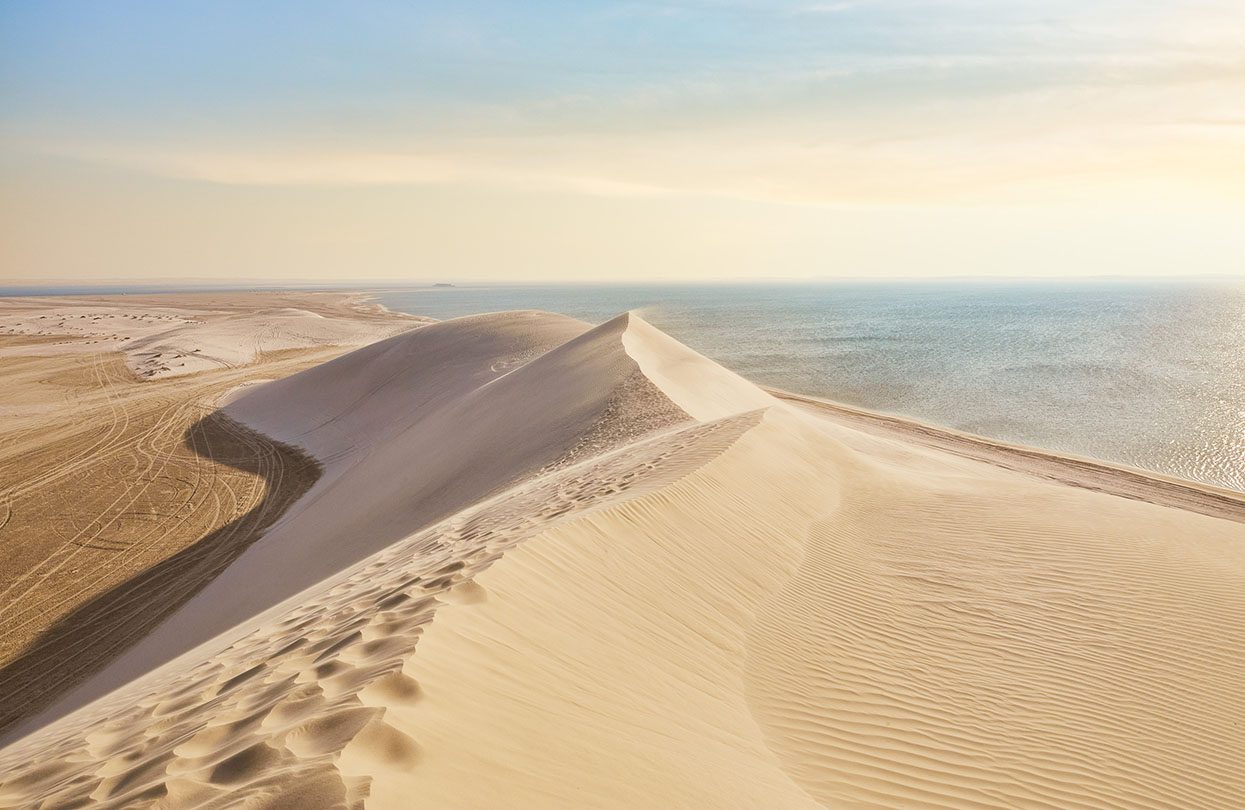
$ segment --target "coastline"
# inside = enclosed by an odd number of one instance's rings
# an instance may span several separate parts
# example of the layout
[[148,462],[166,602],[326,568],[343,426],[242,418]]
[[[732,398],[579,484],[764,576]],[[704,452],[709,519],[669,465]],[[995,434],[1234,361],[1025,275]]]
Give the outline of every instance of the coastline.
[[924,422],[909,417],[861,408],[827,399],[766,387],[775,397],[827,412],[844,421],[885,431],[913,442],[990,463],[1005,469],[1109,494],[1196,512],[1245,523],[1245,493],[1112,462],[1003,441]]

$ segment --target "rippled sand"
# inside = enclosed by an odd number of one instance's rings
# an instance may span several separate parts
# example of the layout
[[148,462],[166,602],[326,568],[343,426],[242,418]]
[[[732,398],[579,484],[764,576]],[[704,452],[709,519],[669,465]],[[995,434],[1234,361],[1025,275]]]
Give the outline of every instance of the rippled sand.
[[1231,493],[990,442],[760,390],[629,315],[594,328],[561,316],[523,312],[455,319],[399,335],[285,379],[241,392],[224,410],[236,422],[317,457],[325,469],[311,490],[233,564],[136,646],[24,729],[28,734],[0,752],[0,802],[16,806],[297,807],[1233,807],[1245,793],[1245,530],[1240,499]]

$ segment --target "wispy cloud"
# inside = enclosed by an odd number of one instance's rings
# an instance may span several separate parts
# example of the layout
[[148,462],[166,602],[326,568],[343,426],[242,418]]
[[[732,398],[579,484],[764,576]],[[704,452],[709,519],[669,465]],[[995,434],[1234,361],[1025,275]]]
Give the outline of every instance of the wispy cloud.
[[[543,192],[592,205],[703,212],[732,206],[782,209],[770,225],[801,213],[809,233],[820,232],[822,207],[987,211],[992,219],[1002,204],[1045,206],[1048,212],[1109,209],[1085,203],[1101,191],[1132,210],[1174,189],[1203,203],[1210,221],[1238,223],[1245,204],[1245,5],[1238,0],[679,0],[454,5],[387,2],[322,7],[317,15],[284,0],[239,9],[229,4],[130,5],[73,4],[74,14],[44,12],[37,4],[0,7],[0,156],[6,165],[34,164],[44,154],[182,182],[154,186],[243,197],[399,196],[377,189],[408,186],[421,198],[463,189]],[[723,230],[705,215],[705,234]]]
[[[672,130],[442,137],[387,144],[272,144],[266,147],[213,148],[211,144],[126,146],[66,142],[45,151],[165,177],[230,185],[279,186],[488,186],[618,196],[689,194],[776,201],[836,204],[972,203],[1012,197],[1025,188],[1075,197],[1088,185],[1130,177],[1170,179],[1227,190],[1245,188],[1245,128],[1228,124],[1199,125],[1197,116],[1171,121],[1145,112],[1153,93],[1141,93],[1119,108],[1093,96],[1020,99],[996,109],[952,109],[914,125],[898,115],[867,123],[777,117],[753,123],[711,121]],[[1101,108],[1054,122],[1042,104]],[[1111,126],[1127,113],[1129,126]]]
[[[792,34],[789,52],[775,53],[737,28],[714,35],[740,42],[738,52],[651,63],[653,54],[669,54],[674,43],[646,43],[631,61],[580,50],[573,58],[604,72],[542,83],[477,87],[469,81],[460,97],[427,96],[413,88],[415,78],[347,99],[333,93],[313,105],[292,108],[282,99],[246,118],[223,116],[219,129],[201,120],[87,136],[18,122],[6,149],[56,153],[165,177],[233,185],[489,185],[607,195],[707,194],[757,199],[827,203],[982,200],[1061,178],[1085,184],[1136,173],[1222,188],[1241,179],[1242,108],[1233,101],[1245,97],[1245,54],[1226,48],[1187,49],[1209,19],[1142,2],[1128,25],[1102,28],[1111,5],[1053,4],[1044,20],[1036,3],[1023,2],[995,15],[976,0],[875,0],[849,9],[878,17],[863,29],[910,45],[886,48],[867,37],[867,47],[837,51]],[[933,9],[933,25],[960,26],[959,35],[904,40],[918,27],[896,12]],[[685,13],[763,13],[763,3],[680,3]],[[499,35],[446,21],[443,26],[476,44]],[[1210,19],[1245,22],[1245,15],[1217,5]],[[793,2],[778,7],[790,15],[814,7]],[[568,57],[553,48],[542,71]],[[978,39],[993,20],[995,40]]]

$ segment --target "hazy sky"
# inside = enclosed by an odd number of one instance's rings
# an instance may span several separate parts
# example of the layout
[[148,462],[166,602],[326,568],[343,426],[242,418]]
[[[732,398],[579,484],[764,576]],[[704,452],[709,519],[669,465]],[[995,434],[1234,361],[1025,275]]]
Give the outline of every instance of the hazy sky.
[[575,2],[9,2],[0,0],[0,281],[98,281],[147,279],[670,280],[754,277],[1245,274],[1245,2],[1235,0],[918,0]]

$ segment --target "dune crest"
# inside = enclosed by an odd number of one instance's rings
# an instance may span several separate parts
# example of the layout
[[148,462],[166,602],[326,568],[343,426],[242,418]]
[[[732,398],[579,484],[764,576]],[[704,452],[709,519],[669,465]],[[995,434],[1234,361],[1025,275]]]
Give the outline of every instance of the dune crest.
[[1245,534],[1241,523],[1073,486],[880,434],[782,402],[628,314],[594,328],[564,317],[523,311],[456,319],[383,341],[300,374],[241,393],[226,409],[229,416],[319,457],[326,472],[291,514],[117,666],[104,673],[125,686],[0,751],[0,804],[151,806],[446,807],[601,807],[1228,806],[1245,791]]
[[775,404],[774,398],[750,382],[687,347],[649,324],[633,312],[619,317],[626,319],[627,327],[622,336],[622,344],[646,376],[674,402],[691,416],[702,421],[719,418],[748,410],[768,407]]
[[383,340],[286,378],[241,390],[223,410],[227,416],[274,439],[302,448],[323,464],[324,472],[301,501],[221,575],[109,667],[67,696],[61,707],[81,705],[263,613],[296,594],[418,530],[536,475],[691,419],[643,376],[619,340],[629,323],[626,315],[595,328],[565,316],[529,311],[474,316],[437,323]]

